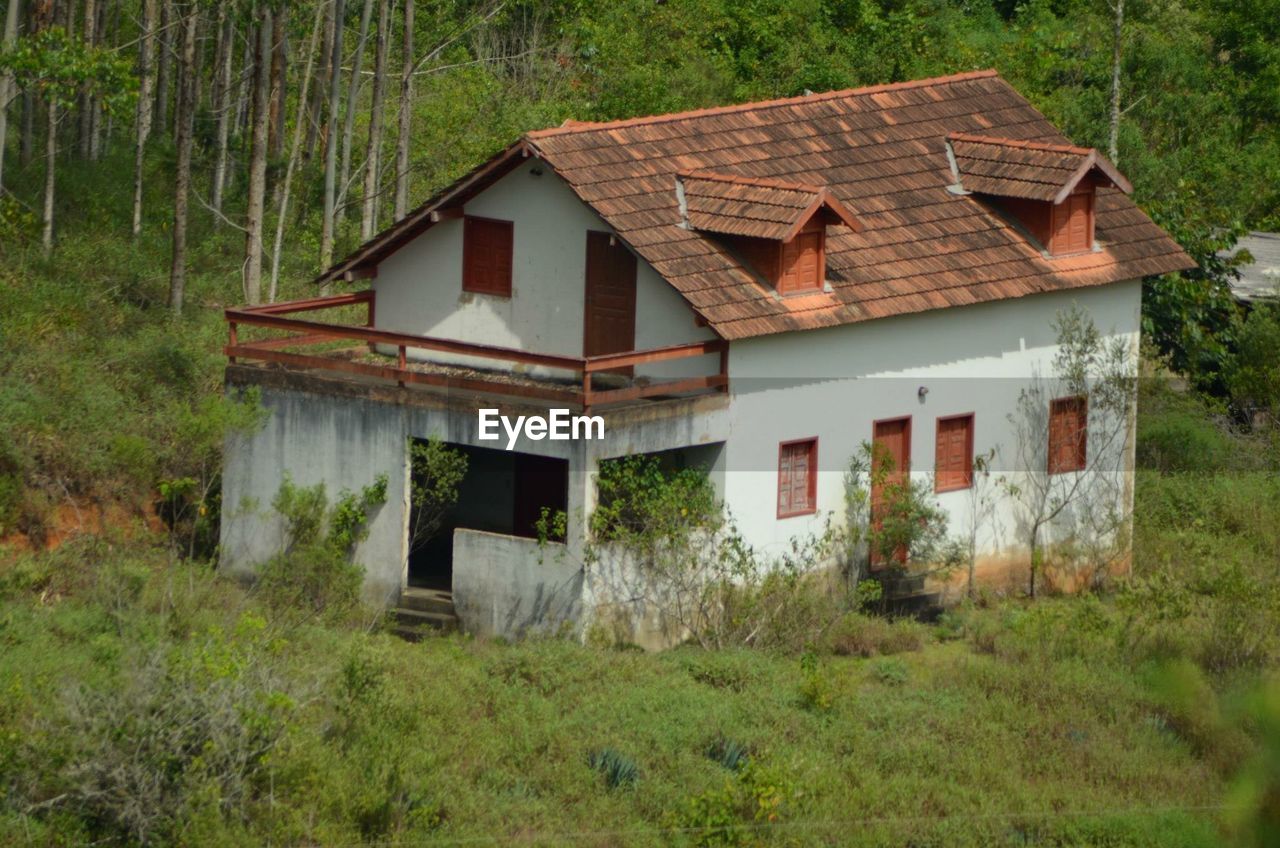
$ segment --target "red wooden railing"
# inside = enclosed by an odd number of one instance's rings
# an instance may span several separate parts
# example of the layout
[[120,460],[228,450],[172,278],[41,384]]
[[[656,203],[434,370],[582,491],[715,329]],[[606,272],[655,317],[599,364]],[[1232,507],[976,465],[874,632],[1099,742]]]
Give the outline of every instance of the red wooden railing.
[[[327,370],[394,381],[402,387],[414,384],[529,398],[578,406],[585,410],[605,404],[701,391],[728,391],[728,342],[718,339],[647,350],[588,357],[561,356],[382,330],[375,328],[375,292],[368,290],[355,293],[224,310],[230,333],[225,353],[233,364],[240,358],[273,362],[297,368]],[[509,364],[538,365],[577,373],[577,385],[518,383],[481,377],[465,377],[415,370],[408,366],[408,349],[427,350],[464,355]],[[592,375],[634,366],[719,353],[718,372],[695,377],[645,381],[621,388],[599,389],[592,386]],[[355,341],[371,348],[380,344],[397,350],[396,365],[363,362],[339,355],[300,353],[283,349],[344,340]],[[295,313],[323,310],[366,303],[368,316],[364,326],[338,324],[288,317]],[[243,341],[238,336],[242,325],[284,331],[290,335]]]

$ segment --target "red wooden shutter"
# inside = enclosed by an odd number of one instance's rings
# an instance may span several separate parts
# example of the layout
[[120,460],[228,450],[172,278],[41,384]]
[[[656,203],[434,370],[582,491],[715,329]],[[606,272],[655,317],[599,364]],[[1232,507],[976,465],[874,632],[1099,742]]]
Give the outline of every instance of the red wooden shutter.
[[1052,474],[1082,470],[1086,463],[1087,433],[1087,400],[1083,397],[1054,399],[1050,405],[1048,443],[1048,472]]
[[1066,254],[1086,252],[1093,248],[1093,211],[1094,201],[1093,190],[1090,188],[1070,194],[1064,201],[1053,208],[1054,223],[1051,250],[1055,254]]
[[935,491],[940,492],[967,488],[972,484],[973,414],[938,419],[937,424],[935,463]]
[[815,512],[816,506],[816,439],[781,444],[779,451],[778,502],[777,514],[779,518]]
[[777,286],[779,292],[784,293],[799,291],[815,290],[821,288],[824,274],[823,263],[823,232],[817,229],[801,232],[793,240],[783,243],[782,250],[781,272]]
[[510,297],[512,292],[513,222],[467,216],[464,220],[463,247],[463,291]]

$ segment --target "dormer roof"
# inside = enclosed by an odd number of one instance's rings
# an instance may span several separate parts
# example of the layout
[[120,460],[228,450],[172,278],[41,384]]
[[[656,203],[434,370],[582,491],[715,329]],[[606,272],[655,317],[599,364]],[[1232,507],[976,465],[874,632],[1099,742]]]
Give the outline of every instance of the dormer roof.
[[748,177],[708,171],[681,172],[676,178],[677,199],[688,227],[700,231],[789,242],[816,215],[822,215],[828,225],[843,226],[854,232],[862,231],[862,226],[845,206],[824,187],[782,180]]
[[950,163],[956,186],[964,192],[1060,203],[1075,190],[1086,177],[1092,175],[1098,184],[1118,189],[1126,194],[1132,193],[1132,185],[1097,149],[1041,142],[953,132],[946,137]]

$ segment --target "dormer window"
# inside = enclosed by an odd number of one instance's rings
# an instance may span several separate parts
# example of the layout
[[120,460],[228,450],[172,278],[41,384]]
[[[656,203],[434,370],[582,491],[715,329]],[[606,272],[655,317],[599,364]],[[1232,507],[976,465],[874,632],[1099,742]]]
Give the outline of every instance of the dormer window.
[[1113,165],[1094,149],[954,133],[946,138],[949,163],[955,180],[952,192],[979,196],[1018,226],[1048,257],[1068,256],[1096,250],[1095,225],[1096,187],[1111,187],[1130,194],[1132,187]]
[[825,287],[826,231],[831,226],[846,227],[858,233],[863,228],[842,203],[822,187],[774,180],[701,172],[678,175],[676,189],[685,228],[717,234],[724,245],[763,281],[782,295],[818,292]]

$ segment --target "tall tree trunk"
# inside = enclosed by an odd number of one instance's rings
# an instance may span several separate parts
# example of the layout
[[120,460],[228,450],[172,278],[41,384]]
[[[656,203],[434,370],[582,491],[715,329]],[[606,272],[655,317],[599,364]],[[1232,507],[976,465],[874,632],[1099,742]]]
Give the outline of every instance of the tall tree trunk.
[[42,243],[45,254],[51,252],[53,245],[55,188],[56,180],[57,124],[57,101],[50,98],[47,104],[46,135],[46,166],[42,218],[43,227],[42,234]]
[[366,164],[362,197],[361,240],[367,240],[372,237],[376,228],[376,205],[383,142],[385,74],[390,22],[390,0],[379,0],[379,18],[375,57],[375,67]]
[[287,20],[288,8],[286,4],[277,11],[274,26],[276,36],[273,46],[272,69],[272,86],[269,131],[269,154],[274,158],[281,156],[283,152],[284,127],[283,123],[286,110],[287,86]]
[[253,90],[252,139],[249,169],[248,197],[246,215],[246,259],[244,269],[244,291],[246,299],[251,305],[261,302],[261,278],[263,251],[264,205],[265,200],[268,120],[269,116],[270,72],[273,38],[273,20],[270,5],[263,3],[259,16]]
[[[314,157],[322,121],[322,110],[326,88],[318,82],[313,90],[307,112],[308,123],[304,158],[309,161]],[[326,9],[326,17],[319,63],[316,73],[317,80],[330,78],[330,60],[334,31],[333,6],[332,2],[322,2]]]
[[[89,131],[89,160],[94,161],[99,161],[102,151],[102,103],[100,97],[94,96],[90,98]],[[94,44],[102,45],[106,42],[107,3],[99,4],[95,24]]]
[[[0,75],[0,196],[4,192],[3,175],[4,156],[7,146],[7,111],[14,92],[14,82],[11,74]],[[19,0],[9,0],[2,37],[0,37],[0,53],[9,50],[16,43],[19,13]]]
[[396,173],[394,218],[398,221],[407,214],[409,203],[409,156],[412,110],[412,80],[414,64],[413,45],[414,37],[414,0],[405,0],[404,10],[403,63],[400,87],[400,109],[396,153]]
[[156,36],[157,0],[143,0],[143,18],[139,52],[139,95],[136,107],[136,129],[132,226],[131,231],[134,237],[140,234],[142,223],[145,148],[151,130],[154,77],[153,71]]
[[211,191],[211,205],[215,212],[215,225],[221,225],[221,215],[227,171],[229,130],[232,116],[231,91],[235,28],[233,20],[228,16],[224,5],[219,5],[220,52],[217,58],[215,97],[214,109],[216,114],[216,147],[213,180]]
[[[89,159],[91,150],[93,99],[92,95],[85,93],[80,95],[78,102],[79,117],[78,126],[78,146],[79,154],[82,159]],[[96,31],[97,10],[95,0],[84,0],[84,22],[82,38],[85,48],[93,48]]]
[[192,1],[188,6],[182,28],[176,123],[177,169],[175,180],[172,256],[170,279],[169,306],[176,315],[181,313],[185,291],[185,265],[194,123],[194,114],[196,110],[196,36],[198,21],[198,6]]
[[160,0],[161,11],[159,37],[157,47],[156,105],[154,115],[153,128],[162,135],[168,132],[168,112],[172,61],[172,50],[173,40],[171,32],[174,20],[172,0]]
[[337,212],[338,221],[342,221],[345,216],[346,200],[349,193],[351,164],[351,152],[353,141],[354,122],[359,92],[362,84],[362,60],[367,39],[373,4],[373,0],[363,0],[359,34],[352,65],[351,79],[348,87],[346,112],[343,129]]
[[1120,118],[1122,42],[1122,32],[1124,12],[1124,0],[1113,0],[1113,30],[1112,73],[1110,101],[1110,119],[1108,149],[1108,155],[1113,165],[1118,163],[1118,138]]
[[299,157],[307,105],[307,96],[315,62],[316,48],[324,17],[322,4],[317,4],[315,17],[307,48],[306,62],[297,103],[297,115],[294,126],[289,157],[283,181],[272,256],[271,274],[268,301],[273,303],[277,297],[281,250],[293,176]]
[[335,219],[336,177],[338,143],[337,133],[340,117],[342,72],[341,67],[344,14],[344,0],[334,0],[334,17],[335,21],[329,84],[329,98],[325,146],[326,156],[324,179],[324,200],[320,256],[320,268],[327,269],[332,263]]
[[243,138],[245,133],[251,110],[252,95],[251,90],[255,57],[256,42],[253,34],[255,31],[251,25],[246,31],[246,36],[242,53],[241,71],[238,77],[238,93],[236,99],[237,109],[232,134],[238,138]]

